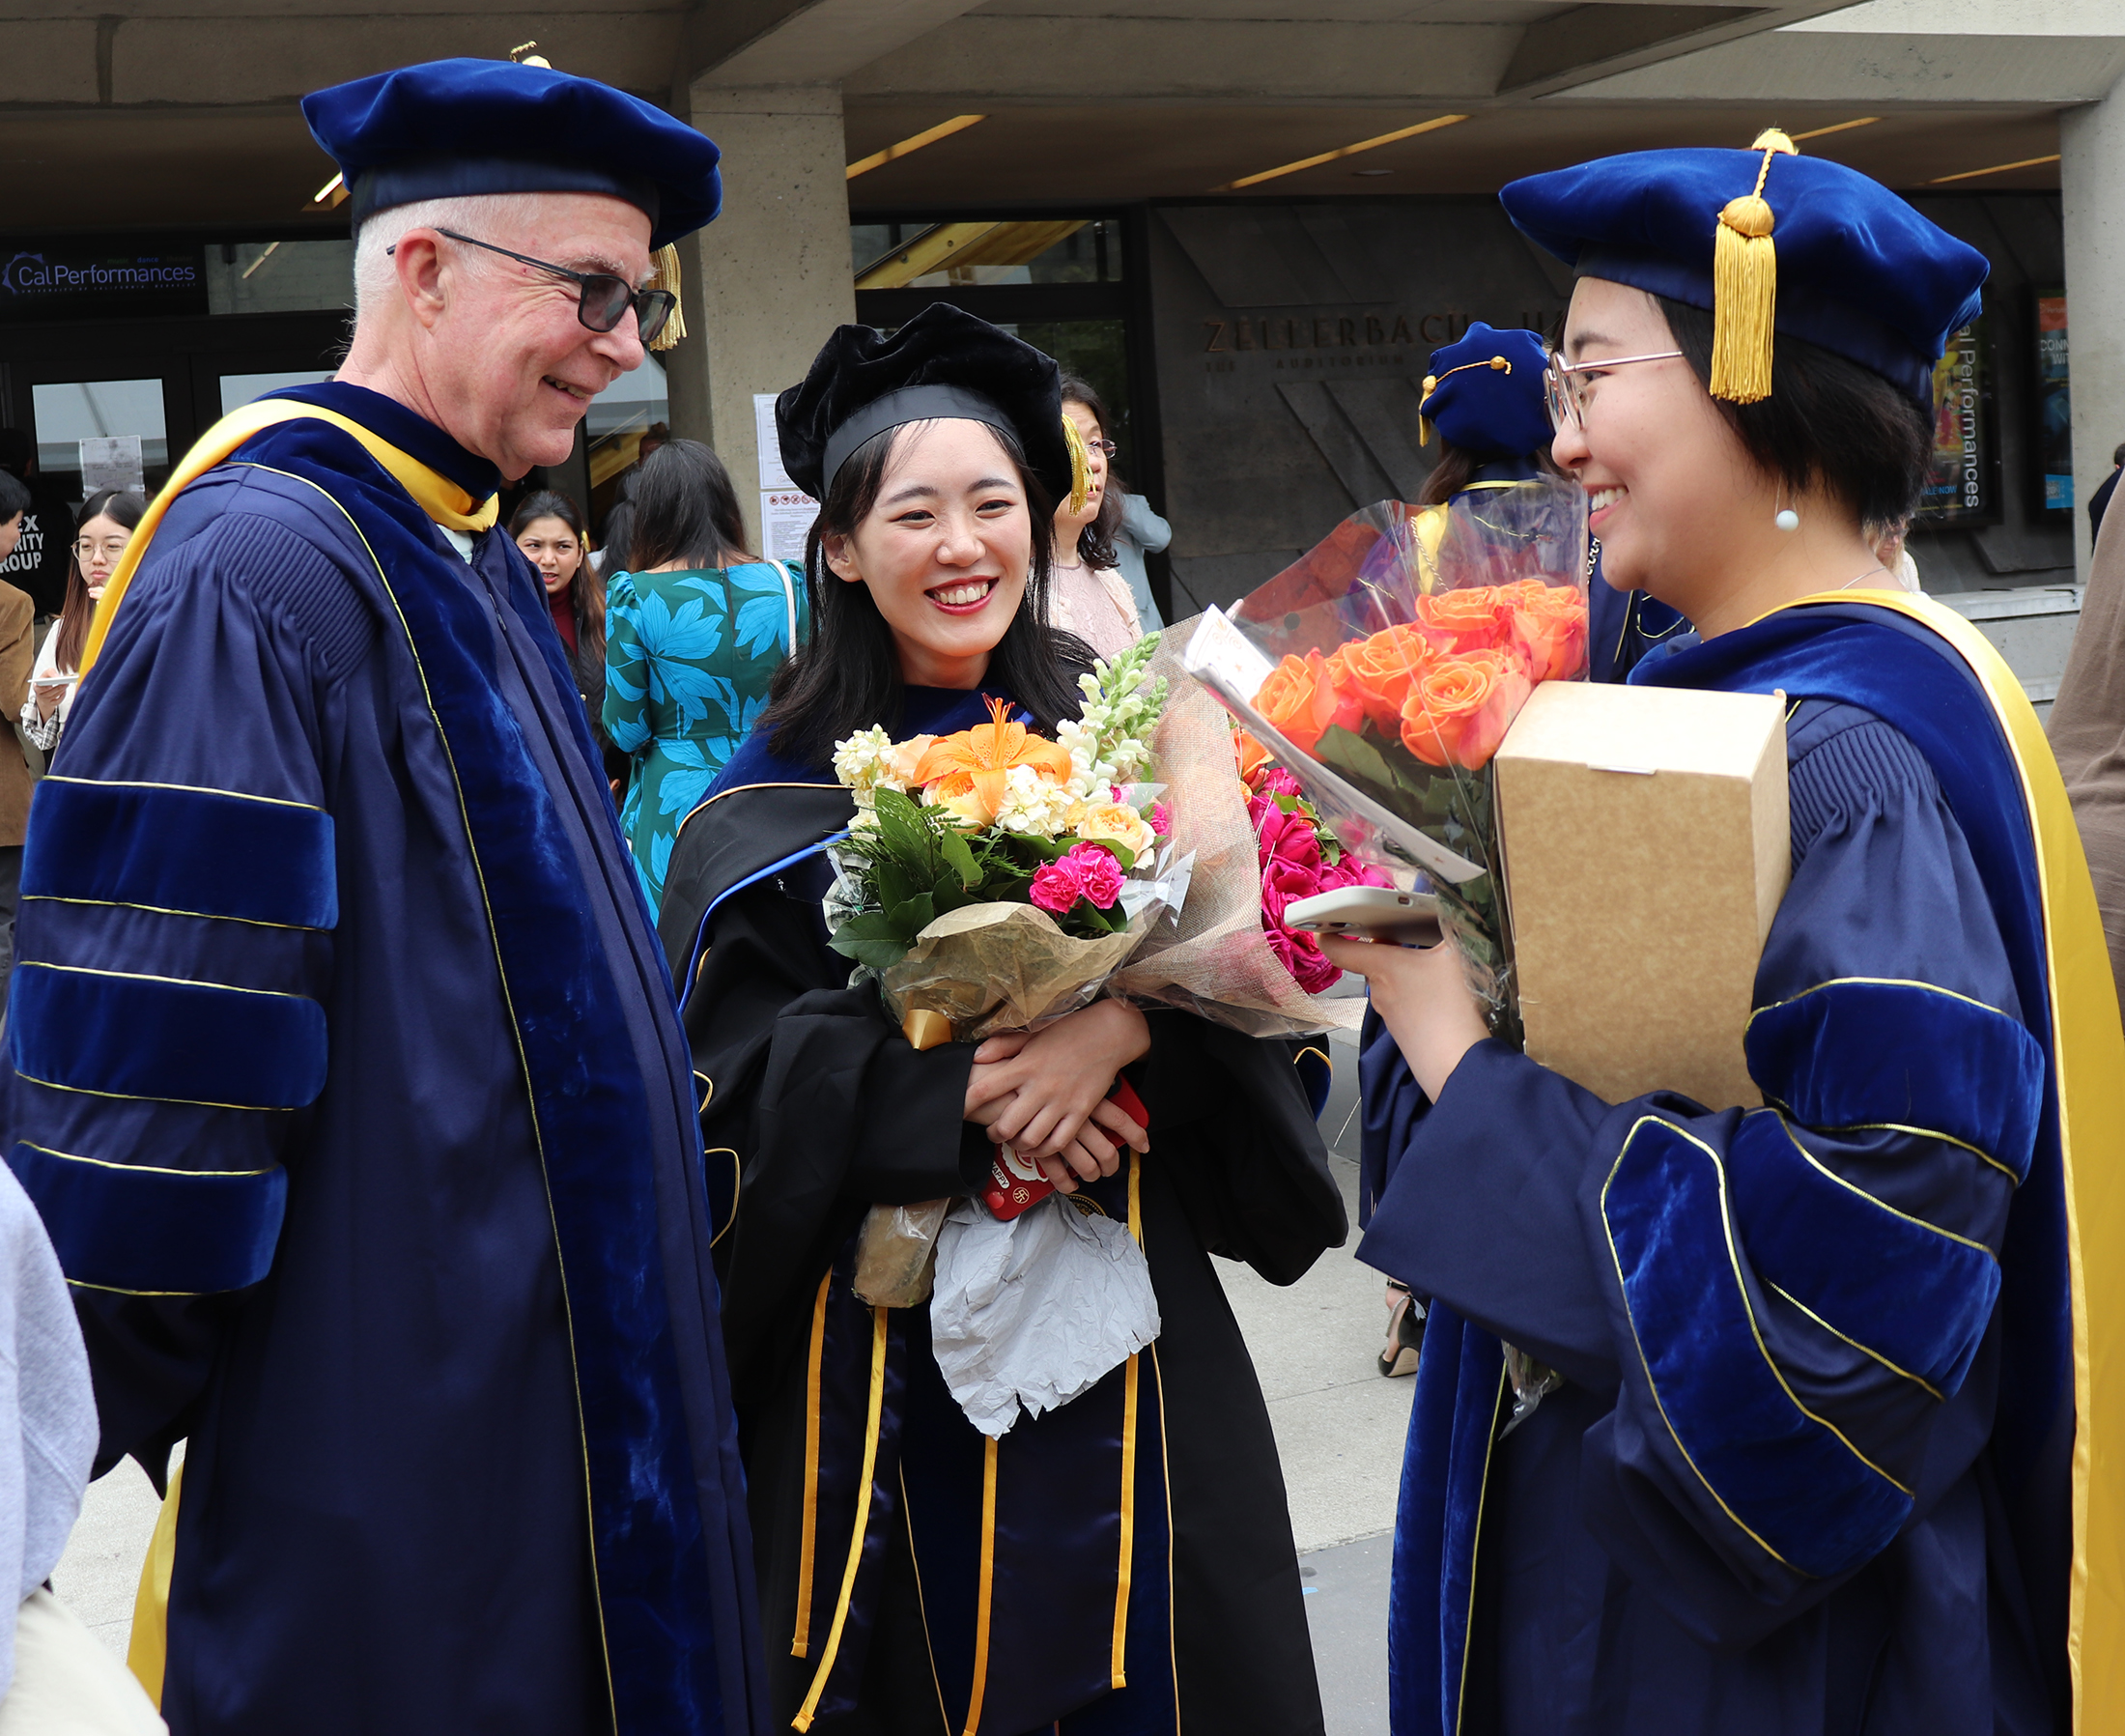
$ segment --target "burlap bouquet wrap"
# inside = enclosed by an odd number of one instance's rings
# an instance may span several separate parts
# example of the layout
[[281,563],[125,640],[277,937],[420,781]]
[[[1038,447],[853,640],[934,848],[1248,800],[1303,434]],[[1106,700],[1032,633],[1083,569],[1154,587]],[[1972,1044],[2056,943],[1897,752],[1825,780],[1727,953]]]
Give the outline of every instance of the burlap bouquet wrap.
[[1150,669],[1171,679],[1170,693],[1153,740],[1154,766],[1165,788],[1176,858],[1195,857],[1186,901],[1177,913],[1156,925],[1135,956],[1109,981],[1109,993],[1140,1002],[1177,1007],[1255,1037],[1289,1037],[1359,1027],[1366,1003],[1362,997],[1317,997],[1303,991],[1278,957],[1262,928],[1262,884],[1258,841],[1237,772],[1231,718],[1211,694],[1181,669],[1179,658],[1197,624],[1194,619],[1167,628]]

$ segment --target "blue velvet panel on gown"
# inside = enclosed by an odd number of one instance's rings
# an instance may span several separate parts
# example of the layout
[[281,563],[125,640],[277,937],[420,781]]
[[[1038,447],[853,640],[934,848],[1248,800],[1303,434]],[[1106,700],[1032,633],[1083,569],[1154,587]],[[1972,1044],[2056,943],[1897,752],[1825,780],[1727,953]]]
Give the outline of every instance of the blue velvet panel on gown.
[[[1488,1730],[1580,1736],[1683,1729],[1733,1736],[1985,1736],[2063,1731],[2071,1396],[2062,1208],[2041,929],[2026,814],[1999,727],[1964,666],[1919,625],[1857,604],[1792,611],[1706,645],[1682,633],[1637,667],[1634,682],[1788,693],[1794,876],[1760,962],[1747,1055],[1768,1107],[1716,1111],[1663,1094],[1613,1106],[1494,1041],[1476,1047],[1430,1105],[1383,1032],[1371,1032],[1363,1061],[1377,1199],[1361,1257],[1434,1298],[1412,1416],[1398,1529],[1391,1645],[1396,1736]],[[1501,1441],[1491,1424],[1501,1342],[1522,1347],[1567,1382]]]
[[[170,1596],[163,1712],[175,1736],[463,1736],[467,1732],[711,1736],[764,1727],[749,1533],[722,1357],[692,1070],[666,970],[540,589],[503,530],[477,534],[468,561],[349,435],[309,419],[268,429],[172,503],[87,683],[33,821],[17,945],[51,1017],[15,1008],[5,1084],[7,1147],[62,1248],[91,1352],[106,1466],[133,1451],[157,1474],[171,1440],[189,1439]],[[481,498],[495,472],[406,410],[354,387],[325,384],[297,394],[356,418]]]

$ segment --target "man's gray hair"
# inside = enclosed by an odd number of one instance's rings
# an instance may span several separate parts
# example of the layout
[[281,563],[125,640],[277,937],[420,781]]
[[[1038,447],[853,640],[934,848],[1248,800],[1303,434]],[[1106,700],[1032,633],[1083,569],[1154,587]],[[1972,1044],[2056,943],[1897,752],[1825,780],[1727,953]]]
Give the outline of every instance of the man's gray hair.
[[[369,217],[355,237],[354,278],[357,326],[364,312],[382,304],[395,291],[395,266],[387,251],[414,228],[451,229],[500,245],[510,245],[513,237],[532,220],[538,194],[502,193],[432,199],[395,207]],[[500,257],[476,248],[463,250],[474,270],[501,265]]]

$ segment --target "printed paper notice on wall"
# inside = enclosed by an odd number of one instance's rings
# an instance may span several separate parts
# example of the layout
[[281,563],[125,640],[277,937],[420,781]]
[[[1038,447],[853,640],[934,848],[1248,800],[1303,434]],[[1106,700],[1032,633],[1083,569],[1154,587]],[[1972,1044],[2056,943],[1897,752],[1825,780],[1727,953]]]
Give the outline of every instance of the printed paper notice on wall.
[[83,439],[78,443],[84,497],[108,488],[145,494],[143,441],[139,435]]
[[776,393],[754,394],[760,498],[760,519],[763,553],[767,557],[802,564],[809,529],[818,513],[819,503],[793,483],[782,464],[775,416]]

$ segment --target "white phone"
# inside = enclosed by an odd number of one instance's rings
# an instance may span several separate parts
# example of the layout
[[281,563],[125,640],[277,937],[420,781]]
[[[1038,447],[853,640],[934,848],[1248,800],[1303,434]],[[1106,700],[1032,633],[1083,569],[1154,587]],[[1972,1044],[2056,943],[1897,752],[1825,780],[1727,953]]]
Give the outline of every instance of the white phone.
[[1431,946],[1442,939],[1436,896],[1386,888],[1360,886],[1339,889],[1292,902],[1285,908],[1285,924],[1292,929],[1320,934],[1352,934],[1412,946]]

